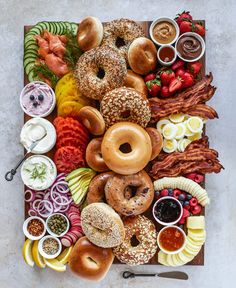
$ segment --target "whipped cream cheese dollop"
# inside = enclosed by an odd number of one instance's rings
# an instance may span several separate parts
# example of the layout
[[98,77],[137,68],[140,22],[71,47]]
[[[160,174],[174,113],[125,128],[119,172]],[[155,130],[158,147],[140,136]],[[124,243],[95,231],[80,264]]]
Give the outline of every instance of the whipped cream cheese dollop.
[[37,154],[43,154],[49,152],[54,146],[56,142],[56,131],[52,123],[45,119],[38,117],[31,119],[25,123],[21,131],[20,137],[20,141],[27,151],[29,149],[30,145],[34,142],[38,140],[40,140],[38,144],[36,146],[32,151],[32,153]]

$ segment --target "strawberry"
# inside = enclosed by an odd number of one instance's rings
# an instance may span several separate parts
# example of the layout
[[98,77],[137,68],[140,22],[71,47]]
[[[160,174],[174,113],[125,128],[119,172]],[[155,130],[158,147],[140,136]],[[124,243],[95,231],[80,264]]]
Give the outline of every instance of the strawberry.
[[161,96],[163,97],[167,97],[171,96],[171,92],[170,94],[168,86],[162,86],[161,89]]
[[196,178],[197,173],[191,172],[193,173],[189,173],[185,175],[185,177],[194,181],[195,181],[195,176]]
[[188,66],[187,66],[190,73],[194,75],[195,76],[198,74],[201,69],[202,65],[200,62],[191,62],[193,63],[188,63]]
[[190,216],[190,213],[187,209],[183,208],[183,213],[182,217],[184,217],[185,218]]
[[194,84],[194,80],[192,75],[188,72],[185,72],[181,77],[182,81],[181,85],[183,89],[184,88],[189,87],[193,85]]
[[162,71],[160,75],[160,77],[162,85],[167,86],[175,77],[175,72],[174,74],[173,70],[169,70],[171,69],[163,71]]
[[152,97],[156,97],[161,89],[161,84],[160,80],[156,79],[152,80],[151,80],[147,82],[146,83],[146,84],[148,88],[149,93]]
[[178,223],[179,224],[181,225],[185,224],[186,217],[184,217],[182,216]]
[[154,80],[156,78],[156,74],[154,73],[149,73],[151,74],[147,74],[144,78],[145,83],[151,80]]
[[198,23],[196,24],[195,25],[195,32],[201,36],[204,36],[206,31],[202,24]]
[[193,19],[192,16],[191,16],[189,11],[184,11],[181,13],[176,15],[175,21],[176,21],[178,25],[180,25],[182,21],[186,20],[187,19],[191,20]]
[[183,68],[181,67],[177,69],[175,73],[176,77],[177,76],[183,77],[181,76],[187,71]]
[[188,32],[194,32],[196,28],[195,27],[194,23],[188,20],[181,22],[180,27],[180,34],[181,34]]
[[199,183],[203,182],[204,178],[204,176],[200,174],[197,174],[195,177],[194,181],[197,183]]
[[178,77],[174,79],[170,82],[169,87],[169,92],[172,93],[173,93],[182,88],[182,82],[180,77]]
[[186,63],[182,60],[178,60],[176,61],[172,64],[171,69],[175,71],[176,70],[179,68],[184,66],[185,64]]

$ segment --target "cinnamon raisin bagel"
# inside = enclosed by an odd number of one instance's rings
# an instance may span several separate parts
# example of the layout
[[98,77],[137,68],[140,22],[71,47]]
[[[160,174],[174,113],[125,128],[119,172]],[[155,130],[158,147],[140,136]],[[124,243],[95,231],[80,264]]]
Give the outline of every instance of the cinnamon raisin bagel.
[[84,53],[79,59],[76,65],[74,73],[75,78],[77,81],[78,87],[80,91],[84,96],[98,100],[101,100],[104,95],[111,90],[116,88],[122,86],[127,72],[126,64],[124,59],[115,48],[105,46],[92,49]]
[[[116,211],[120,214],[127,216],[132,216],[140,214],[146,211],[150,206],[153,200],[154,196],[154,191],[153,184],[150,178],[147,173],[143,170],[135,174],[126,176],[127,175],[121,175],[117,174],[107,180],[105,187],[105,192],[107,203]],[[128,200],[125,196],[125,188],[130,187],[133,191],[134,195],[132,195]]]

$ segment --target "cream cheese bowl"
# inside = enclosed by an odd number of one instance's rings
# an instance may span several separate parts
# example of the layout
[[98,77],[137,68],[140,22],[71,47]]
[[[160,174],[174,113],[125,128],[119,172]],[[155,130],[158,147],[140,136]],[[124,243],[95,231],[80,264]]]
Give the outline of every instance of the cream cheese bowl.
[[21,168],[21,176],[22,180],[26,186],[34,190],[44,190],[48,188],[52,185],[56,178],[57,174],[57,169],[55,164],[49,157],[42,155],[33,155],[26,159]]
[[20,141],[23,146],[24,146],[27,151],[34,140],[37,140],[37,135],[39,139],[40,138],[40,134],[42,129],[44,129],[46,134],[44,138],[41,140],[39,142],[31,152],[35,154],[44,154],[50,151],[54,146],[56,142],[56,131],[52,123],[45,119],[40,117],[36,117],[29,120],[25,123],[21,131],[20,137]]

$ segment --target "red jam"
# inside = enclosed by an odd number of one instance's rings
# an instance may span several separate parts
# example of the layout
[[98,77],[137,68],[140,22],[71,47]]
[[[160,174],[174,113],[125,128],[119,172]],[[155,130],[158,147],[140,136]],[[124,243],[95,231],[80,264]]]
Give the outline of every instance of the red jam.
[[171,62],[174,58],[175,54],[173,49],[169,47],[164,47],[160,49],[159,55],[160,59],[164,62]]
[[161,247],[166,250],[171,252],[179,250],[184,244],[185,239],[183,233],[176,228],[174,227],[167,227],[167,228],[160,232],[159,241]]

